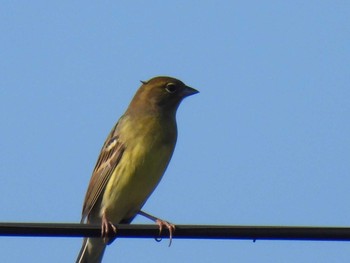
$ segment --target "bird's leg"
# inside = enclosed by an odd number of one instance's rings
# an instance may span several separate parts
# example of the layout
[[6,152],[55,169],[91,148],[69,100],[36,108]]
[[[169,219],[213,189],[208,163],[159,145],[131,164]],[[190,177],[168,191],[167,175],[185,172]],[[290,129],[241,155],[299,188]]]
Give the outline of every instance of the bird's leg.
[[108,220],[105,213],[104,212],[102,216],[101,231],[101,236],[104,240],[105,244],[106,243],[110,240],[108,240],[111,234],[112,231],[114,235],[115,234],[117,233],[117,228],[111,223],[113,222],[108,221]]
[[172,241],[173,233],[175,230],[175,225],[151,215],[140,210],[138,213],[139,214],[155,222],[159,227],[159,236],[161,233],[164,225],[168,230],[169,232],[169,240],[170,238],[169,245],[170,248]]

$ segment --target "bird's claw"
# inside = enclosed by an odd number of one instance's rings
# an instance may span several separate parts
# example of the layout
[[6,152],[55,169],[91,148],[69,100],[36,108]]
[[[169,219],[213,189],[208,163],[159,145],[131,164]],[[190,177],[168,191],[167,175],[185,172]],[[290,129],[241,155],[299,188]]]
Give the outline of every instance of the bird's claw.
[[117,232],[117,228],[105,217],[107,216],[103,216],[102,218],[101,229],[101,236],[103,239],[105,243],[109,243],[109,238],[110,238],[113,232],[114,236]]
[[[173,233],[175,230],[175,225],[163,220],[159,219],[158,220],[157,218],[156,223],[159,227],[159,235],[161,235],[163,227],[164,226],[168,229],[169,233],[169,247],[171,246],[172,242]],[[155,240],[159,241],[161,240],[157,239]]]

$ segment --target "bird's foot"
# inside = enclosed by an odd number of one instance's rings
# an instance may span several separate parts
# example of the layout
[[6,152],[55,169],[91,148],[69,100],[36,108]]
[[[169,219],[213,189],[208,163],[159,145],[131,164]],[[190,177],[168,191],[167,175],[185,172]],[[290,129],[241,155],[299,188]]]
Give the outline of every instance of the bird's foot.
[[171,246],[172,242],[173,233],[175,230],[175,225],[163,220],[159,219],[158,219],[155,221],[156,223],[159,227],[159,234],[160,236],[164,225],[168,230],[169,232],[169,247]]
[[[161,235],[163,227],[164,226],[168,229],[169,233],[169,239],[170,239],[169,243],[169,247],[171,246],[173,234],[175,230],[175,225],[168,222],[160,219],[156,217],[142,211],[137,212],[141,215],[142,215],[155,222],[159,227],[159,235]],[[160,239],[155,239],[158,240]]]
[[111,223],[113,222],[108,221],[108,220],[105,214],[104,213],[102,217],[101,230],[101,236],[103,239],[105,243],[109,243],[109,240],[112,234],[115,235],[117,232],[117,228]]

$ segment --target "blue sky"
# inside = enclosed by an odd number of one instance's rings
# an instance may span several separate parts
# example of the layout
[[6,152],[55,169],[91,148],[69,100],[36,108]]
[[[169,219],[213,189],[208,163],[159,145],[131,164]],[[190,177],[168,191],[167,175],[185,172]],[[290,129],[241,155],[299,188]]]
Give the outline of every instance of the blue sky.
[[[177,115],[179,131],[178,143],[171,163],[161,183],[146,204],[144,210],[176,224],[284,225],[303,226],[350,226],[349,190],[350,180],[350,87],[350,3],[346,1],[177,1],[173,3],[161,1],[29,1],[2,1],[0,12],[0,95],[1,147],[0,222],[78,222],[86,189],[100,149],[110,129],[124,111],[140,83],[156,75],[171,75],[202,92],[183,101]],[[262,241],[174,240],[170,249],[166,240],[158,243],[151,239],[119,239],[107,248],[104,262],[273,262],[348,262],[350,257],[349,243],[340,242]],[[16,238],[0,237],[0,262],[73,262],[81,246],[80,238]],[[135,223],[152,223],[143,218],[136,218]]]

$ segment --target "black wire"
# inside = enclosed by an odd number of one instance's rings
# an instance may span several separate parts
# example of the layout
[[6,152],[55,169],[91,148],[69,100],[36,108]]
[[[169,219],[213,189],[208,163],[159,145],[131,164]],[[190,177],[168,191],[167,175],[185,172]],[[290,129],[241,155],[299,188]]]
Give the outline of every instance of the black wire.
[[[338,241],[350,241],[350,228],[346,227],[307,227],[261,226],[233,226],[201,225],[177,225],[172,238],[195,239],[238,239],[261,240],[297,240]],[[0,236],[19,236],[62,237],[101,237],[101,229],[99,225],[92,225],[68,223],[0,223]],[[116,226],[118,230],[116,236],[110,237],[125,238],[165,238],[169,237],[169,232],[165,228],[159,236],[159,229],[157,225],[121,224]]]

